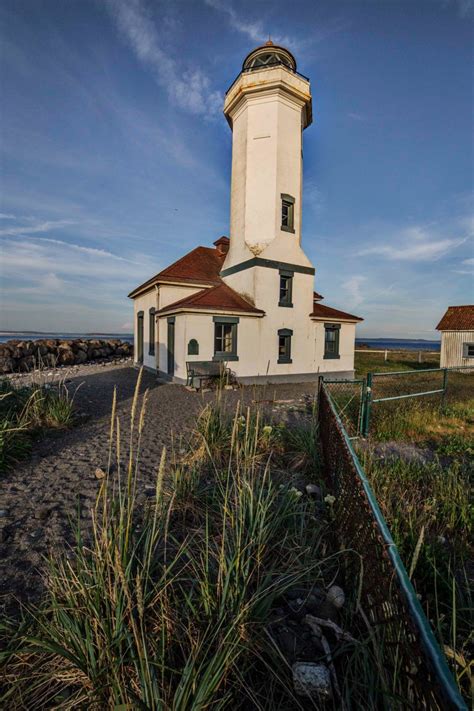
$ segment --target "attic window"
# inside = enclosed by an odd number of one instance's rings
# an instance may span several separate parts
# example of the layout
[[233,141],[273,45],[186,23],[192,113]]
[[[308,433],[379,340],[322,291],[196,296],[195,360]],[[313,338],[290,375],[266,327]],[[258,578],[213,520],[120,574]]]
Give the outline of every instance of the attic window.
[[281,212],[281,230],[289,232],[294,233],[294,206],[295,200],[292,196],[285,194],[281,194],[282,203]]

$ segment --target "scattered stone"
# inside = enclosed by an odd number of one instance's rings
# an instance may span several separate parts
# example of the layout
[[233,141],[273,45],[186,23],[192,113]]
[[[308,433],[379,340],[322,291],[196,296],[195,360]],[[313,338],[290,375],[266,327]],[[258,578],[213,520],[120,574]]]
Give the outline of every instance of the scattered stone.
[[328,667],[324,664],[307,662],[296,662],[292,667],[294,690],[297,695],[307,697],[321,701],[330,700],[332,696],[332,692],[330,674]]
[[310,483],[306,485],[306,493],[309,495],[315,496],[319,498],[322,498],[322,491],[320,487],[314,484]]
[[224,388],[226,390],[233,390],[233,386],[231,385],[225,385]]
[[41,507],[35,511],[35,518],[40,519],[38,520],[44,521],[48,518],[51,512],[51,508],[47,507]]
[[98,467],[97,469],[96,467],[95,474],[96,478],[100,480],[105,478],[106,474],[104,470],[102,468]]
[[6,518],[8,515],[8,513],[6,509],[0,509],[0,518]]
[[326,597],[329,602],[337,609],[343,608],[345,601],[345,594],[342,588],[336,585],[333,585],[328,589]]

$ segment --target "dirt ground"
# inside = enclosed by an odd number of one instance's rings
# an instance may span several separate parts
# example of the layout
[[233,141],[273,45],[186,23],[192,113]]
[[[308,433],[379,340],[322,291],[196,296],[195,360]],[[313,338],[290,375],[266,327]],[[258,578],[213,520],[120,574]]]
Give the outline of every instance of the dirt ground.
[[[17,614],[20,604],[39,600],[44,587],[44,564],[46,555],[74,544],[73,530],[80,515],[82,528],[86,531],[90,528],[90,516],[100,484],[95,474],[96,467],[106,468],[108,456],[110,417],[114,386],[117,390],[117,411],[123,433],[128,433],[131,405],[138,372],[126,364],[78,367],[61,373],[70,393],[74,393],[80,423],[70,430],[51,433],[34,443],[32,457],[6,473],[0,481],[0,614]],[[215,392],[195,393],[179,385],[162,383],[152,374],[143,372],[141,392],[149,389],[147,412],[142,438],[140,476],[141,496],[146,497],[146,489],[153,481],[163,448],[179,450],[181,438],[188,435],[204,405],[215,398]],[[299,419],[310,410],[317,383],[304,383],[247,387],[223,393],[226,406],[234,409],[239,398],[252,405],[259,401],[275,420]]]

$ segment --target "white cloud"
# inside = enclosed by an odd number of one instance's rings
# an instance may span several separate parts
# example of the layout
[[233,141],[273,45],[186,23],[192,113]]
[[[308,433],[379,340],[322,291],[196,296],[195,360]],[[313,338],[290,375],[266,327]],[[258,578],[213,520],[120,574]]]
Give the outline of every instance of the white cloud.
[[0,213],[0,219],[16,219],[16,216],[12,214]]
[[75,222],[70,220],[59,220],[55,221],[48,221],[33,225],[17,226],[9,228],[0,229],[0,236],[7,236],[24,235],[47,232],[53,229],[58,229],[75,224]]
[[312,51],[316,45],[330,36],[347,28],[347,21],[336,17],[328,22],[319,22],[316,28],[311,28],[311,34],[304,38],[297,38],[279,34],[274,32],[275,20],[266,21],[258,19],[251,21],[237,11],[229,0],[205,0],[206,4],[227,17],[230,26],[235,30],[246,36],[256,44],[262,44],[270,38],[277,45],[291,48],[294,52],[303,50]]
[[474,258],[466,258],[468,259],[464,259],[462,263],[466,265],[470,265],[474,266]]
[[348,112],[348,117],[355,121],[360,122],[365,122],[366,118],[363,114],[355,112]]
[[171,100],[182,108],[194,114],[212,116],[220,109],[223,98],[219,92],[212,89],[210,80],[204,72],[198,67],[191,70],[182,70],[174,59],[165,51],[159,34],[151,16],[140,0],[107,0],[107,5],[122,37],[126,40],[139,60],[145,65],[150,68],[157,83],[166,90]]
[[236,30],[249,37],[254,43],[262,43],[268,39],[268,33],[265,33],[261,21],[257,21],[251,22],[241,19],[236,11],[230,3],[225,2],[222,0],[205,0],[206,4],[214,9],[219,11],[227,15],[230,25]]
[[358,256],[373,255],[384,257],[389,260],[416,261],[432,261],[440,258],[465,242],[468,237],[456,238],[441,238],[433,232],[429,232],[425,227],[416,226],[404,229],[397,233],[390,236],[390,244],[383,243],[362,249],[358,252]]
[[351,306],[356,306],[362,303],[364,300],[363,284],[367,281],[367,277],[359,275],[354,275],[343,284],[343,288],[349,297]]

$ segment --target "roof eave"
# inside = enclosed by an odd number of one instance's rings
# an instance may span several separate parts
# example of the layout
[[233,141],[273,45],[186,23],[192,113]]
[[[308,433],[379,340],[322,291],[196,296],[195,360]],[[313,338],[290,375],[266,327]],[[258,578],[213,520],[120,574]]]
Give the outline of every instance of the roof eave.
[[181,306],[183,307],[165,309],[156,312],[159,317],[182,313],[205,313],[214,314],[217,312],[224,314],[240,316],[261,317],[265,316],[265,311],[245,311],[237,309],[232,309],[221,307],[191,307]]
[[150,291],[153,287],[158,285],[181,286],[194,286],[203,289],[219,285],[221,281],[211,281],[199,280],[201,281],[183,278],[182,279],[172,278],[168,279],[164,278],[159,278],[145,283],[128,294],[128,298],[134,298]]
[[364,319],[359,317],[351,318],[346,317],[326,316],[317,316],[312,314],[308,314],[312,320],[327,322],[334,322],[339,323],[337,322],[352,323],[358,323],[364,321]]

